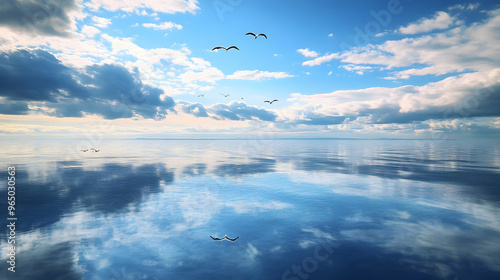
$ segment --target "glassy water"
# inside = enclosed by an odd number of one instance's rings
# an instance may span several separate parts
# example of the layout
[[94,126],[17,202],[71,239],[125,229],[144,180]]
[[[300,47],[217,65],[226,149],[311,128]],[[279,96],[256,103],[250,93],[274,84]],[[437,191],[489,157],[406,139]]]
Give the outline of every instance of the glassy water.
[[[500,142],[490,141],[310,140],[105,140],[96,147],[100,152],[81,152],[86,142],[68,141],[2,141],[0,165],[2,178],[0,204],[2,224],[7,224],[7,167],[13,165],[16,169],[16,237],[15,273],[8,271],[9,231],[4,228],[1,234],[1,279],[352,279],[500,279]],[[226,234],[237,241],[214,241],[209,236],[222,237]]]

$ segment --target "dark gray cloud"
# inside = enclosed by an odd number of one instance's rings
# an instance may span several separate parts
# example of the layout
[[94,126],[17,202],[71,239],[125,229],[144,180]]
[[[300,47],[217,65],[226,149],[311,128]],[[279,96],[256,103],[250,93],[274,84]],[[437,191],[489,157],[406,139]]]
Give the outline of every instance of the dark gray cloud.
[[202,104],[198,103],[191,104],[187,103],[183,103],[181,107],[184,113],[191,114],[197,117],[208,117],[207,111],[205,107]]
[[[348,118],[347,116],[327,116],[319,114],[314,113],[310,113],[305,119],[296,120],[292,123],[295,124],[299,124],[320,125],[331,125],[340,124],[344,122],[344,120]],[[354,119],[356,118],[355,116]]]
[[250,120],[275,121],[277,117],[275,113],[259,107],[248,105],[242,102],[232,102],[228,104],[216,104],[206,107],[199,103],[190,103],[181,101],[179,104],[182,111],[188,114],[191,114],[197,117],[210,117],[219,120],[224,120],[226,119],[238,121]]
[[113,119],[118,117],[117,115],[127,118],[133,115],[139,115],[145,118],[154,118],[161,119],[165,117],[165,110],[170,109],[175,105],[174,100],[166,95],[162,101],[161,96],[165,92],[159,88],[155,88],[148,85],[144,85],[140,79],[138,71],[131,73],[122,66],[105,64],[106,65],[96,65],[87,67],[86,71],[86,75],[82,77],[82,82],[93,85],[91,92],[94,103],[87,103],[86,106],[90,108],[85,112],[99,112],[107,118]]
[[4,103],[0,103],[0,112],[4,114],[15,115],[20,115],[27,114],[29,110],[27,103],[28,102],[18,101],[9,101],[11,102]]
[[400,112],[400,108],[396,106],[387,106],[375,109],[367,109],[360,112],[360,116],[371,116],[371,122],[378,124],[401,123],[408,123],[428,120],[433,119],[437,120],[469,118],[476,117],[496,117],[500,116],[500,84],[491,87],[483,88],[462,98],[453,104],[445,106],[431,106],[425,109],[412,112]]
[[37,34],[63,36],[68,34],[68,29],[70,28],[71,20],[68,15],[69,12],[78,8],[74,0],[25,0],[21,1],[13,0],[0,0],[0,26],[6,26],[15,30]]
[[242,120],[249,120],[256,119],[264,121],[275,121],[277,117],[274,113],[265,109],[259,108],[255,106],[250,106],[244,103],[240,102],[233,102],[229,104],[216,104],[209,107],[209,112],[213,113],[216,117],[215,118],[219,119]]
[[[161,119],[165,117],[167,110],[172,110],[175,103],[171,97],[165,96],[163,90],[143,84],[137,70],[132,73],[122,66],[106,64],[102,65],[93,65],[86,68],[84,74],[62,64],[58,59],[48,52],[40,49],[36,50],[22,50],[0,53],[0,96],[7,98],[0,106],[0,114],[28,114],[28,102],[39,107],[38,112],[59,117],[82,117],[86,114],[95,114],[100,115],[107,119],[138,117]],[[42,110],[43,106],[53,110]]]
[[64,91],[68,92],[72,95],[81,98],[86,98],[89,96],[88,91],[73,78],[77,73],[73,70],[65,66],[56,58],[51,54],[43,50],[19,50],[11,52],[4,52],[0,54],[0,96],[7,97],[12,100],[45,101],[55,102],[58,96],[65,95]]

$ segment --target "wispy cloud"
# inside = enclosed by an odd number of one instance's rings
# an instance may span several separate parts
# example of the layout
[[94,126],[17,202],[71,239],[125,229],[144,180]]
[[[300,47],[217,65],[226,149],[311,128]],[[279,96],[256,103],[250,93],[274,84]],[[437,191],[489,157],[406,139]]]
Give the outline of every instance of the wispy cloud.
[[433,18],[423,18],[414,23],[408,25],[408,26],[399,28],[399,32],[403,34],[414,34],[434,31],[435,30],[439,30],[446,29],[454,25],[462,23],[454,17],[443,11],[437,12]]
[[170,22],[164,22],[159,24],[149,23],[143,23],[142,26],[146,28],[151,28],[155,30],[171,30],[175,28],[176,29],[180,30],[184,27],[181,25]]
[[197,5],[199,1],[195,0],[172,0],[156,1],[140,0],[136,1],[108,0],[93,0],[84,4],[89,8],[94,11],[98,11],[100,9],[105,9],[110,11],[114,11],[121,10],[127,12],[135,12],[139,11],[143,9],[150,9],[156,12],[167,13],[167,14],[182,13],[188,12],[193,14],[200,9]]
[[94,25],[100,28],[106,28],[111,24],[111,20],[106,18],[95,16],[94,17],[93,15],[92,20],[94,23]]
[[318,55],[318,53],[314,51],[312,51],[307,48],[305,49],[297,49],[297,52],[301,54],[305,57],[317,57]]
[[449,7],[448,10],[456,10],[454,9],[461,10],[473,10],[477,9],[480,5],[479,3],[469,3],[468,5],[464,4],[459,4]]
[[364,71],[371,70],[374,68],[370,66],[365,66],[350,64],[346,65],[342,65],[338,67],[340,68],[343,68],[348,71],[352,72],[356,72],[359,75],[363,75],[364,73]]
[[341,57],[338,53],[331,53],[333,54],[328,54],[320,57],[314,58],[316,59],[306,61],[302,63],[302,66],[317,66],[330,61],[334,59],[337,59]]
[[89,26],[85,25],[84,27],[83,25],[81,32],[87,36],[87,37],[92,38],[96,35],[102,32],[98,29],[92,26]]
[[255,70],[239,70],[232,74],[233,75],[229,75],[225,78],[229,79],[250,80],[276,79],[280,79],[285,78],[294,77],[294,75],[289,74],[285,72],[274,72]]
[[[406,79],[412,76],[435,75],[442,75],[470,70],[477,71],[487,71],[497,68],[500,63],[500,58],[493,53],[498,53],[498,45],[500,45],[500,38],[494,31],[500,27],[500,14],[499,10],[489,13],[490,17],[480,23],[467,26],[460,26],[452,29],[414,38],[408,38],[387,41],[379,45],[368,45],[364,47],[352,49],[334,57],[341,60],[341,62],[358,65],[381,65],[383,69],[390,69],[398,67],[413,67],[399,70],[394,72],[394,77]],[[408,32],[428,30],[430,25],[424,24],[414,26],[406,31]],[[311,61],[307,63],[319,65]],[[433,20],[424,22],[432,23]],[[421,65],[419,67],[412,65]]]
[[220,70],[214,67],[210,67],[208,68],[201,70],[203,71],[198,71],[196,72],[192,70],[189,70],[179,75],[179,78],[185,83],[190,83],[194,81],[200,81],[209,83],[214,84],[219,80],[223,79],[226,76]]

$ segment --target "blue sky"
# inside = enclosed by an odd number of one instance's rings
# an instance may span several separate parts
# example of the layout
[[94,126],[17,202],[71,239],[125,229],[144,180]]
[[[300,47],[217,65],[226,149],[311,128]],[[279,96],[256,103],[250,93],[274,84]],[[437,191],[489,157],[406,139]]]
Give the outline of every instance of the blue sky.
[[[274,137],[438,138],[447,137],[497,137],[500,131],[500,6],[493,1],[313,1],[257,1],[235,0],[195,1],[174,0],[104,1],[57,0],[45,1],[12,1],[0,8],[0,132],[5,136],[84,136],[97,129],[116,137],[238,137],[268,133]],[[236,46],[241,50],[211,51],[214,46]],[[269,38],[245,36],[246,32],[265,33]],[[271,104],[263,102],[274,99],[280,100]]]

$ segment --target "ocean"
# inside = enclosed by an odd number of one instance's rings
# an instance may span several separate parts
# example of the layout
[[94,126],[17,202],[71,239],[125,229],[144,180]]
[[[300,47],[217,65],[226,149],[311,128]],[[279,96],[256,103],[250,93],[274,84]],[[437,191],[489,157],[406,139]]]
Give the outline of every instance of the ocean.
[[[496,140],[411,140],[256,139],[238,140],[115,140],[110,139],[78,140],[2,140],[0,154],[1,191],[0,205],[3,228],[0,241],[1,252],[0,279],[180,279],[259,279],[293,280],[304,279],[451,279],[500,279],[500,142]],[[14,193],[8,191],[9,177],[15,177]],[[236,241],[212,240],[226,236]],[[11,166],[16,174],[8,175]]]

